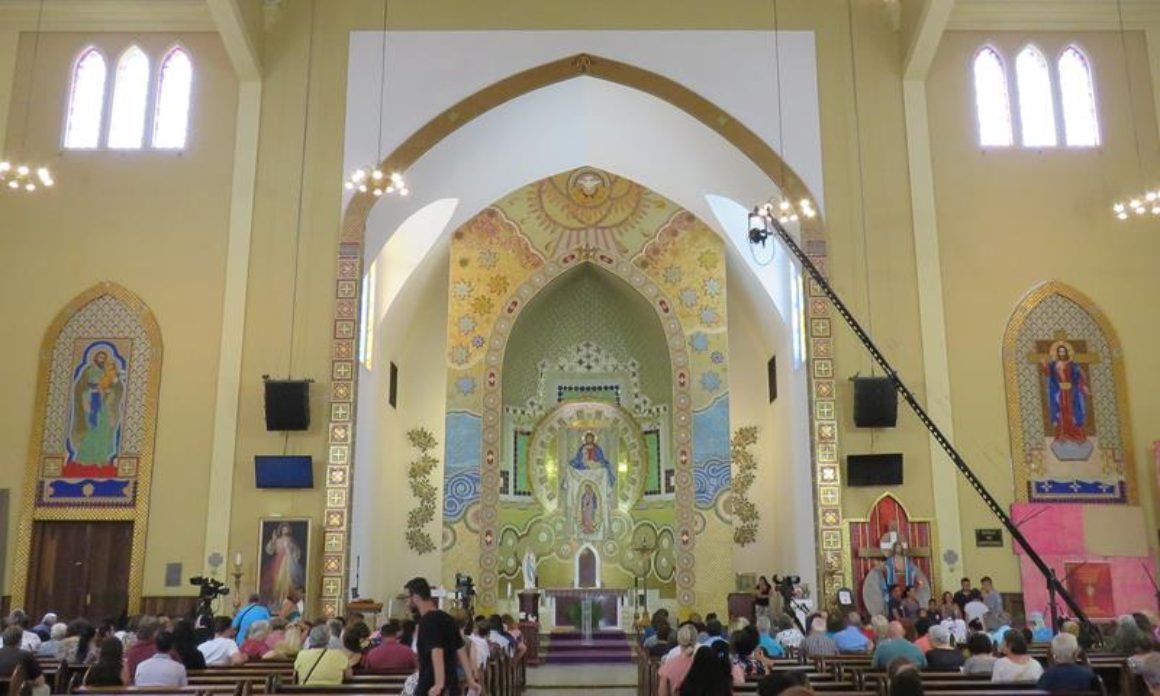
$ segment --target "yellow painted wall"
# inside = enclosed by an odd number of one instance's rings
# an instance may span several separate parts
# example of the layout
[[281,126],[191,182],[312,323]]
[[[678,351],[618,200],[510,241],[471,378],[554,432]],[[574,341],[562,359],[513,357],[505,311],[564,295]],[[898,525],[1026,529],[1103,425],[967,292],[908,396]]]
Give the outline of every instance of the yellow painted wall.
[[[19,490],[31,426],[36,355],[43,330],[59,307],[85,287],[108,277],[139,293],[158,316],[166,346],[145,593],[160,594],[162,563],[177,559],[196,569],[203,555],[204,502],[219,336],[236,84],[216,36],[186,35],[199,71],[194,139],[185,155],[69,153],[57,162],[58,198],[5,198],[0,207],[0,257],[7,262],[0,286],[9,333],[0,370],[8,398],[0,410],[0,451],[15,453],[15,465],[0,466],[0,486]],[[1104,212],[1112,195],[1141,185],[1129,144],[1126,96],[1114,33],[1084,38],[1095,59],[1108,148],[1100,153],[980,153],[975,149],[966,64],[981,35],[957,33],[946,36],[928,83],[957,432],[971,461],[986,463],[986,482],[1009,490],[1008,448],[998,349],[1003,326],[1014,302],[1032,283],[1052,276],[1070,282],[1102,304],[1124,339],[1142,481],[1149,425],[1160,417],[1159,378],[1141,365],[1158,329],[1135,309],[1145,291],[1155,296],[1156,227],[1116,227]],[[313,557],[321,552],[322,492],[276,493],[253,490],[252,455],[285,451],[312,454],[323,468],[335,248],[339,218],[348,32],[379,27],[381,4],[375,0],[318,3],[311,65],[309,127],[303,152],[309,7],[304,0],[288,0],[271,12],[263,45],[263,98],[229,546],[247,556],[243,591],[252,586],[258,517],[271,513],[314,518]],[[826,200],[833,282],[920,397],[923,391],[900,72],[899,36],[879,2],[855,3],[859,128],[856,128],[850,41],[844,3],[786,0],[780,3],[780,27],[816,31]],[[702,28],[747,29],[773,26],[769,5],[745,0],[650,0],[547,5],[533,0],[444,1],[392,5],[391,24],[395,29]],[[843,452],[904,451],[907,482],[897,493],[916,516],[932,517],[926,433],[907,415],[896,432],[875,437],[851,431],[848,382],[839,381]],[[40,154],[57,151],[69,62],[85,36],[46,33],[38,62],[31,142]],[[264,432],[260,387],[262,375],[314,377],[312,430],[288,438]],[[1129,37],[1145,154],[1154,167],[1155,134],[1141,37]],[[869,374],[871,362],[836,321],[836,375]],[[1016,572],[1007,550],[980,555],[967,548],[967,571],[995,573],[1005,590]],[[963,488],[964,532],[991,520]],[[861,517],[878,491],[845,492],[846,514]],[[24,40],[17,75],[27,75],[30,45]],[[27,79],[15,84],[14,113],[23,105]],[[298,195],[304,153],[306,162],[299,238]],[[9,117],[9,143],[23,119]],[[166,43],[170,37],[147,35],[144,41]],[[862,134],[862,165],[855,135]]]
[[[1014,495],[1001,357],[1002,335],[1013,308],[1029,289],[1045,279],[1066,282],[1090,297],[1105,311],[1123,343],[1134,438],[1133,449],[1151,529],[1152,474],[1147,446],[1156,436],[1155,424],[1160,418],[1160,377],[1149,365],[1160,334],[1150,298],[1160,297],[1160,280],[1154,262],[1160,255],[1160,224],[1153,220],[1118,223],[1110,213],[1112,199],[1144,188],[1157,170],[1157,130],[1142,32],[1129,32],[1126,41],[1144,169],[1138,169],[1121,36],[1112,32],[1074,32],[1049,34],[953,32],[944,36],[927,82],[955,431],[961,452],[1004,506]],[[979,150],[969,68],[975,51],[986,41],[999,48],[1009,61],[1029,39],[1052,58],[1074,39],[1091,57],[1104,147],[1093,149],[1032,151],[1019,148]],[[974,549],[973,528],[998,526],[973,493],[960,483],[966,571],[974,576],[989,572],[1004,592],[1018,587],[1018,567],[1009,546],[1002,549]]]
[[[224,259],[237,82],[216,34],[161,35],[52,33],[42,35],[34,75],[29,74],[33,44],[30,34],[22,37],[6,150],[15,153],[23,139],[24,112],[31,78],[33,103],[28,120],[27,153],[50,163],[58,184],[55,189],[27,196],[7,195],[0,202],[0,254],[5,270],[0,275],[0,310],[6,325],[0,372],[6,396],[0,419],[0,450],[8,455],[0,470],[0,487],[13,489],[13,504],[4,528],[11,554],[15,554],[15,532],[32,423],[40,344],[45,331],[59,310],[76,295],[102,280],[114,280],[139,295],[157,317],[164,343],[151,513],[146,551],[144,594],[163,594],[164,563],[177,561],[193,574],[201,569],[205,497],[223,289]],[[186,152],[59,152],[70,71],[75,56],[91,41],[114,59],[132,41],[138,41],[154,62],[178,40],[190,50],[196,71],[190,140]],[[2,584],[4,593],[10,592],[11,561]]]

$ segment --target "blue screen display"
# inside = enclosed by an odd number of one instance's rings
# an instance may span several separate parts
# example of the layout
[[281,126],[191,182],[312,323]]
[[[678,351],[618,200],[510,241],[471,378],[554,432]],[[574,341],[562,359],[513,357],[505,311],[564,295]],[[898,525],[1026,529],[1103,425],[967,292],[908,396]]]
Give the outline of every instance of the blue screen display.
[[260,489],[269,488],[304,489],[313,488],[312,456],[307,455],[260,455],[255,457],[256,487]]

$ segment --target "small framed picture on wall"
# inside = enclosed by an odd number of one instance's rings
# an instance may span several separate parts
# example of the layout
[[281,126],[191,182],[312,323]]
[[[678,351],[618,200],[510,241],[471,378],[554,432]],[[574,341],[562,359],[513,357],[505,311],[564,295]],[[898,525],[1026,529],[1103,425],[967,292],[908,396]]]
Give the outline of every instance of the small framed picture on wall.
[[305,611],[305,598],[307,593],[306,578],[309,557],[311,520],[307,518],[278,518],[261,518],[258,557],[258,590],[262,603],[268,607],[273,615],[292,620],[300,617]]

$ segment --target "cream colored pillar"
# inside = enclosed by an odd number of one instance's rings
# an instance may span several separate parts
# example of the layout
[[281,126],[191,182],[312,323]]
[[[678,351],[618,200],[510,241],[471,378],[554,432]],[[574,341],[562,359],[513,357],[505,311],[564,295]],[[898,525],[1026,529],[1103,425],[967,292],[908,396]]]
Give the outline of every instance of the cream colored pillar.
[[209,475],[209,491],[205,533],[205,555],[217,552],[227,559],[232,557],[229,540],[237,431],[237,422],[252,226],[252,219],[258,151],[262,85],[261,80],[241,80],[238,87],[238,101],[224,292],[213,430],[213,441]]
[[11,100],[14,87],[19,40],[19,30],[11,29],[0,32],[0,153],[0,157],[7,156],[6,141],[7,130],[11,108]]
[[[953,441],[953,425],[940,257],[925,85],[925,79],[905,79],[903,85],[910,177],[913,235],[914,235],[926,402],[926,409],[933,420]],[[954,550],[961,560],[963,539],[961,529],[956,466],[931,437],[929,441],[937,543],[939,551]],[[941,581],[944,587],[961,571],[961,565],[949,565],[941,555],[936,561]]]

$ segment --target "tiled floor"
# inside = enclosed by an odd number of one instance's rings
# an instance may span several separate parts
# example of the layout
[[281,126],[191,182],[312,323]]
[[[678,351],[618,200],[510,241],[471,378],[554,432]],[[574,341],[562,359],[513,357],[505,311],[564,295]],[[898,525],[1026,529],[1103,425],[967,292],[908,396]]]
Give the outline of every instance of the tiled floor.
[[600,688],[602,696],[636,696],[637,669],[636,665],[554,665],[537,667],[528,669],[528,686],[525,696],[568,696],[573,693],[578,696],[581,689]]

